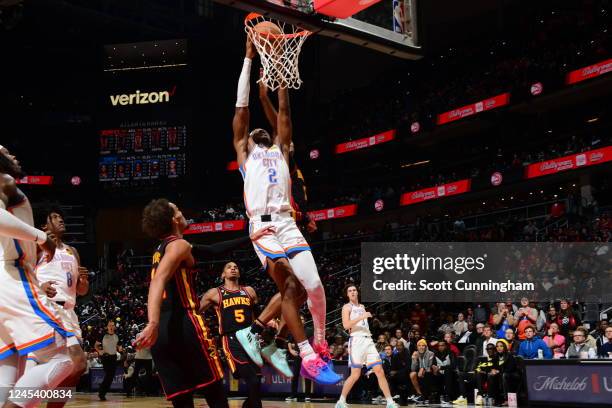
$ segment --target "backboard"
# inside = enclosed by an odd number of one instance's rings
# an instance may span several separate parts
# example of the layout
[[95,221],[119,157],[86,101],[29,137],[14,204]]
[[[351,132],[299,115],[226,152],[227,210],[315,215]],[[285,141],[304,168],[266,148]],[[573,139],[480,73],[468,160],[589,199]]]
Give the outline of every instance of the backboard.
[[284,20],[318,34],[353,43],[405,59],[418,59],[422,57],[417,35],[417,0],[382,0],[366,8],[360,12],[346,19],[337,19],[315,12],[313,0],[214,0],[220,3]]

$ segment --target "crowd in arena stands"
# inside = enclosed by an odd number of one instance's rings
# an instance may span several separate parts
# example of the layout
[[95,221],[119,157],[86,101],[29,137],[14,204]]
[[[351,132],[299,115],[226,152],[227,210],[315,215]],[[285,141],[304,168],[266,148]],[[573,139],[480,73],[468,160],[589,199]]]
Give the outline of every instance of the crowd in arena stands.
[[[610,5],[607,0],[583,0],[573,2],[523,2],[517,17],[512,19],[516,25],[506,30],[513,33],[511,37],[505,38],[498,36],[487,44],[468,45],[446,51],[424,59],[420,69],[395,76],[387,75],[370,85],[376,94],[362,88],[339,96],[329,105],[330,119],[327,123],[333,124],[321,130],[334,138],[341,134],[343,139],[358,139],[389,129],[389,123],[407,125],[416,120],[427,126],[433,126],[437,114],[488,98],[503,92],[513,92],[513,99],[525,98],[534,82],[543,82],[546,92],[560,88],[567,72],[607,59],[612,48],[609,32]],[[359,121],[333,120],[344,117],[360,117]],[[380,95],[380,99],[371,99],[372,94]]]
[[[603,147],[612,144],[612,138],[609,134],[597,133],[583,129],[578,129],[574,132],[566,133],[557,137],[554,142],[548,142],[544,139],[539,144],[531,150],[525,146],[513,146],[495,147],[483,145],[475,147],[464,141],[450,149],[465,160],[463,165],[457,167],[447,168],[441,168],[437,165],[429,165],[409,174],[403,174],[395,180],[387,180],[383,182],[376,180],[362,180],[359,186],[338,186],[333,195],[325,194],[321,196],[314,191],[311,193],[312,200],[309,206],[314,209],[330,207],[355,203],[372,202],[378,199],[382,199],[389,202],[398,202],[401,194],[464,179],[472,179],[483,176],[489,176],[496,171],[503,173],[512,170],[518,170],[530,164]],[[471,154],[461,153],[461,149],[470,150]],[[439,160],[445,165],[445,160]]]

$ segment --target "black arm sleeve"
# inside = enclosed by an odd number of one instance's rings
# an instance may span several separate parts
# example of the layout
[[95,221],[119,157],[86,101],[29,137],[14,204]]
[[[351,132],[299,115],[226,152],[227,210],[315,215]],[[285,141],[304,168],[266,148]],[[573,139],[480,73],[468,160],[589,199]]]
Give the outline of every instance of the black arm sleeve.
[[209,255],[216,255],[231,251],[232,250],[237,249],[251,242],[250,238],[247,234],[247,236],[231,240],[221,242],[209,245],[204,245],[196,244],[192,245],[192,249],[193,253],[196,257],[201,257]]

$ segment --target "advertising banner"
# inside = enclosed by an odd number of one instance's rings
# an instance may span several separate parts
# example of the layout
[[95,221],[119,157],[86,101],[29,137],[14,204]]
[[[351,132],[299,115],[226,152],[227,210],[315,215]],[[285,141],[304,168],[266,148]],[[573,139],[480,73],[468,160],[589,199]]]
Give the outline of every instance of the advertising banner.
[[612,145],[602,148],[545,161],[532,164],[525,167],[525,178],[529,179],[575,169],[604,163],[612,160]]
[[510,97],[510,93],[505,93],[468,105],[438,115],[437,120],[437,124],[440,125],[454,121],[486,111],[510,104],[509,103]]
[[416,204],[422,202],[454,195],[462,194],[470,191],[471,183],[470,179],[466,179],[438,186],[430,187],[415,191],[402,194],[400,201],[401,206]]
[[331,219],[348,217],[356,215],[357,211],[357,204],[352,204],[350,205],[346,205],[333,208],[312,211],[308,213],[311,219],[315,221],[321,221]]
[[388,142],[394,139],[396,134],[396,130],[390,130],[385,132],[372,136],[348,142],[337,144],[335,150],[335,154],[341,154],[370,147],[376,145]]
[[190,224],[188,228],[184,233],[185,235],[206,233],[213,232],[238,231],[244,230],[246,225],[246,220],[231,220],[229,221],[214,222],[198,223]]
[[595,77],[603,75],[608,72],[612,71],[612,59],[608,59],[608,60],[572,71],[567,74],[566,79],[566,84],[572,84],[576,83]]

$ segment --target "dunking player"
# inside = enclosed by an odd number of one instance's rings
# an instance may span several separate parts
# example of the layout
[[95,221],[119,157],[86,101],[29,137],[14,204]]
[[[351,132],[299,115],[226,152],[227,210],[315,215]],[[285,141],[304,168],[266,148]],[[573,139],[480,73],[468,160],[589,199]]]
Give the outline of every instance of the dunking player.
[[[224,266],[222,274],[223,284],[216,288],[209,289],[202,298],[200,308],[202,313],[210,307],[214,306],[219,322],[219,331],[222,337],[222,343],[228,364],[235,378],[241,379],[247,384],[248,392],[248,398],[243,402],[243,407],[256,408],[262,407],[261,398],[261,373],[258,365],[249,358],[236,338],[235,334],[238,330],[249,327],[255,321],[254,308],[258,301],[255,290],[248,286],[239,286],[240,272],[237,263],[229,262]],[[292,374],[289,370],[281,374],[291,378]]]
[[344,329],[350,331],[349,346],[349,365],[351,368],[351,373],[344,383],[339,400],[336,404],[335,408],[347,408],[346,399],[352,387],[359,380],[364,364],[368,369],[372,369],[377,377],[379,386],[383,392],[386,399],[386,408],[398,408],[398,405],[394,402],[383,370],[380,356],[372,340],[367,319],[371,317],[370,313],[366,311],[363,305],[359,303],[358,290],[354,284],[348,284],[344,289],[343,295],[347,297],[349,302],[342,307],[342,321]]
[[[0,311],[0,401],[7,400],[3,407],[35,407],[41,402],[38,398],[27,399],[8,397],[11,389],[54,389],[72,372],[73,364],[67,350],[65,337],[75,336],[64,327],[60,317],[61,311],[55,303],[50,301],[43,295],[33,274],[33,270],[36,262],[36,247],[37,243],[47,254],[47,260],[51,260],[55,253],[55,243],[44,232],[33,227],[33,218],[31,205],[25,195],[16,187],[15,180],[23,175],[19,163],[6,148],[0,146]],[[27,354],[35,350],[42,363],[20,376],[20,368],[24,366]]]
[[[187,222],[177,206],[165,199],[158,199],[150,202],[144,209],[142,222],[144,231],[149,235],[161,241],[153,256],[152,276],[148,297],[148,323],[144,330],[137,336],[136,343],[137,349],[150,347],[167,399],[171,401],[174,407],[193,407],[193,392],[199,389],[204,392],[207,403],[211,408],[228,407],[222,380],[223,374],[216,348],[208,333],[204,318],[199,312],[199,303],[195,289],[193,269],[195,265],[192,247],[183,237],[183,232],[187,227]],[[230,249],[241,244],[244,239],[239,239],[218,244],[219,251]],[[211,246],[200,246],[199,251],[213,253],[216,249]],[[253,238],[258,239],[269,231],[264,229],[254,233]]]
[[[66,328],[76,335],[67,339],[67,344],[70,356],[75,365],[71,374],[61,383],[59,387],[75,387],[78,383],[81,376],[87,367],[86,356],[80,345],[81,333],[78,318],[74,310],[77,296],[85,296],[89,289],[88,270],[80,265],[80,258],[76,249],[64,243],[63,238],[66,230],[62,211],[58,208],[51,208],[41,213],[41,219],[37,224],[42,225],[42,229],[53,239],[56,245],[56,251],[53,259],[48,263],[43,256],[39,261],[35,272],[41,288],[49,298],[65,311],[62,322]],[[40,362],[35,351],[28,355],[27,369],[31,368]],[[47,408],[56,408],[64,406],[64,402],[48,403]]]
[[[319,352],[325,340],[324,328],[326,308],[325,295],[310,248],[292,217],[290,178],[288,165],[292,131],[288,90],[282,87],[278,91],[279,106],[276,129],[277,133],[276,142],[265,129],[255,129],[249,133],[249,96],[251,63],[257,52],[248,38],[246,54],[238,85],[236,108],[233,121],[234,145],[240,170],[244,179],[244,199],[251,230],[256,230],[266,226],[274,226],[275,233],[253,241],[256,253],[276,284],[282,296],[281,309],[284,320],[298,344],[302,358],[302,376],[323,383],[337,383],[341,378],[320,358],[306,338],[298,310],[306,298],[306,290],[315,327],[315,346]],[[249,328],[237,332],[237,338],[250,357],[256,362],[260,352],[257,343]]]

